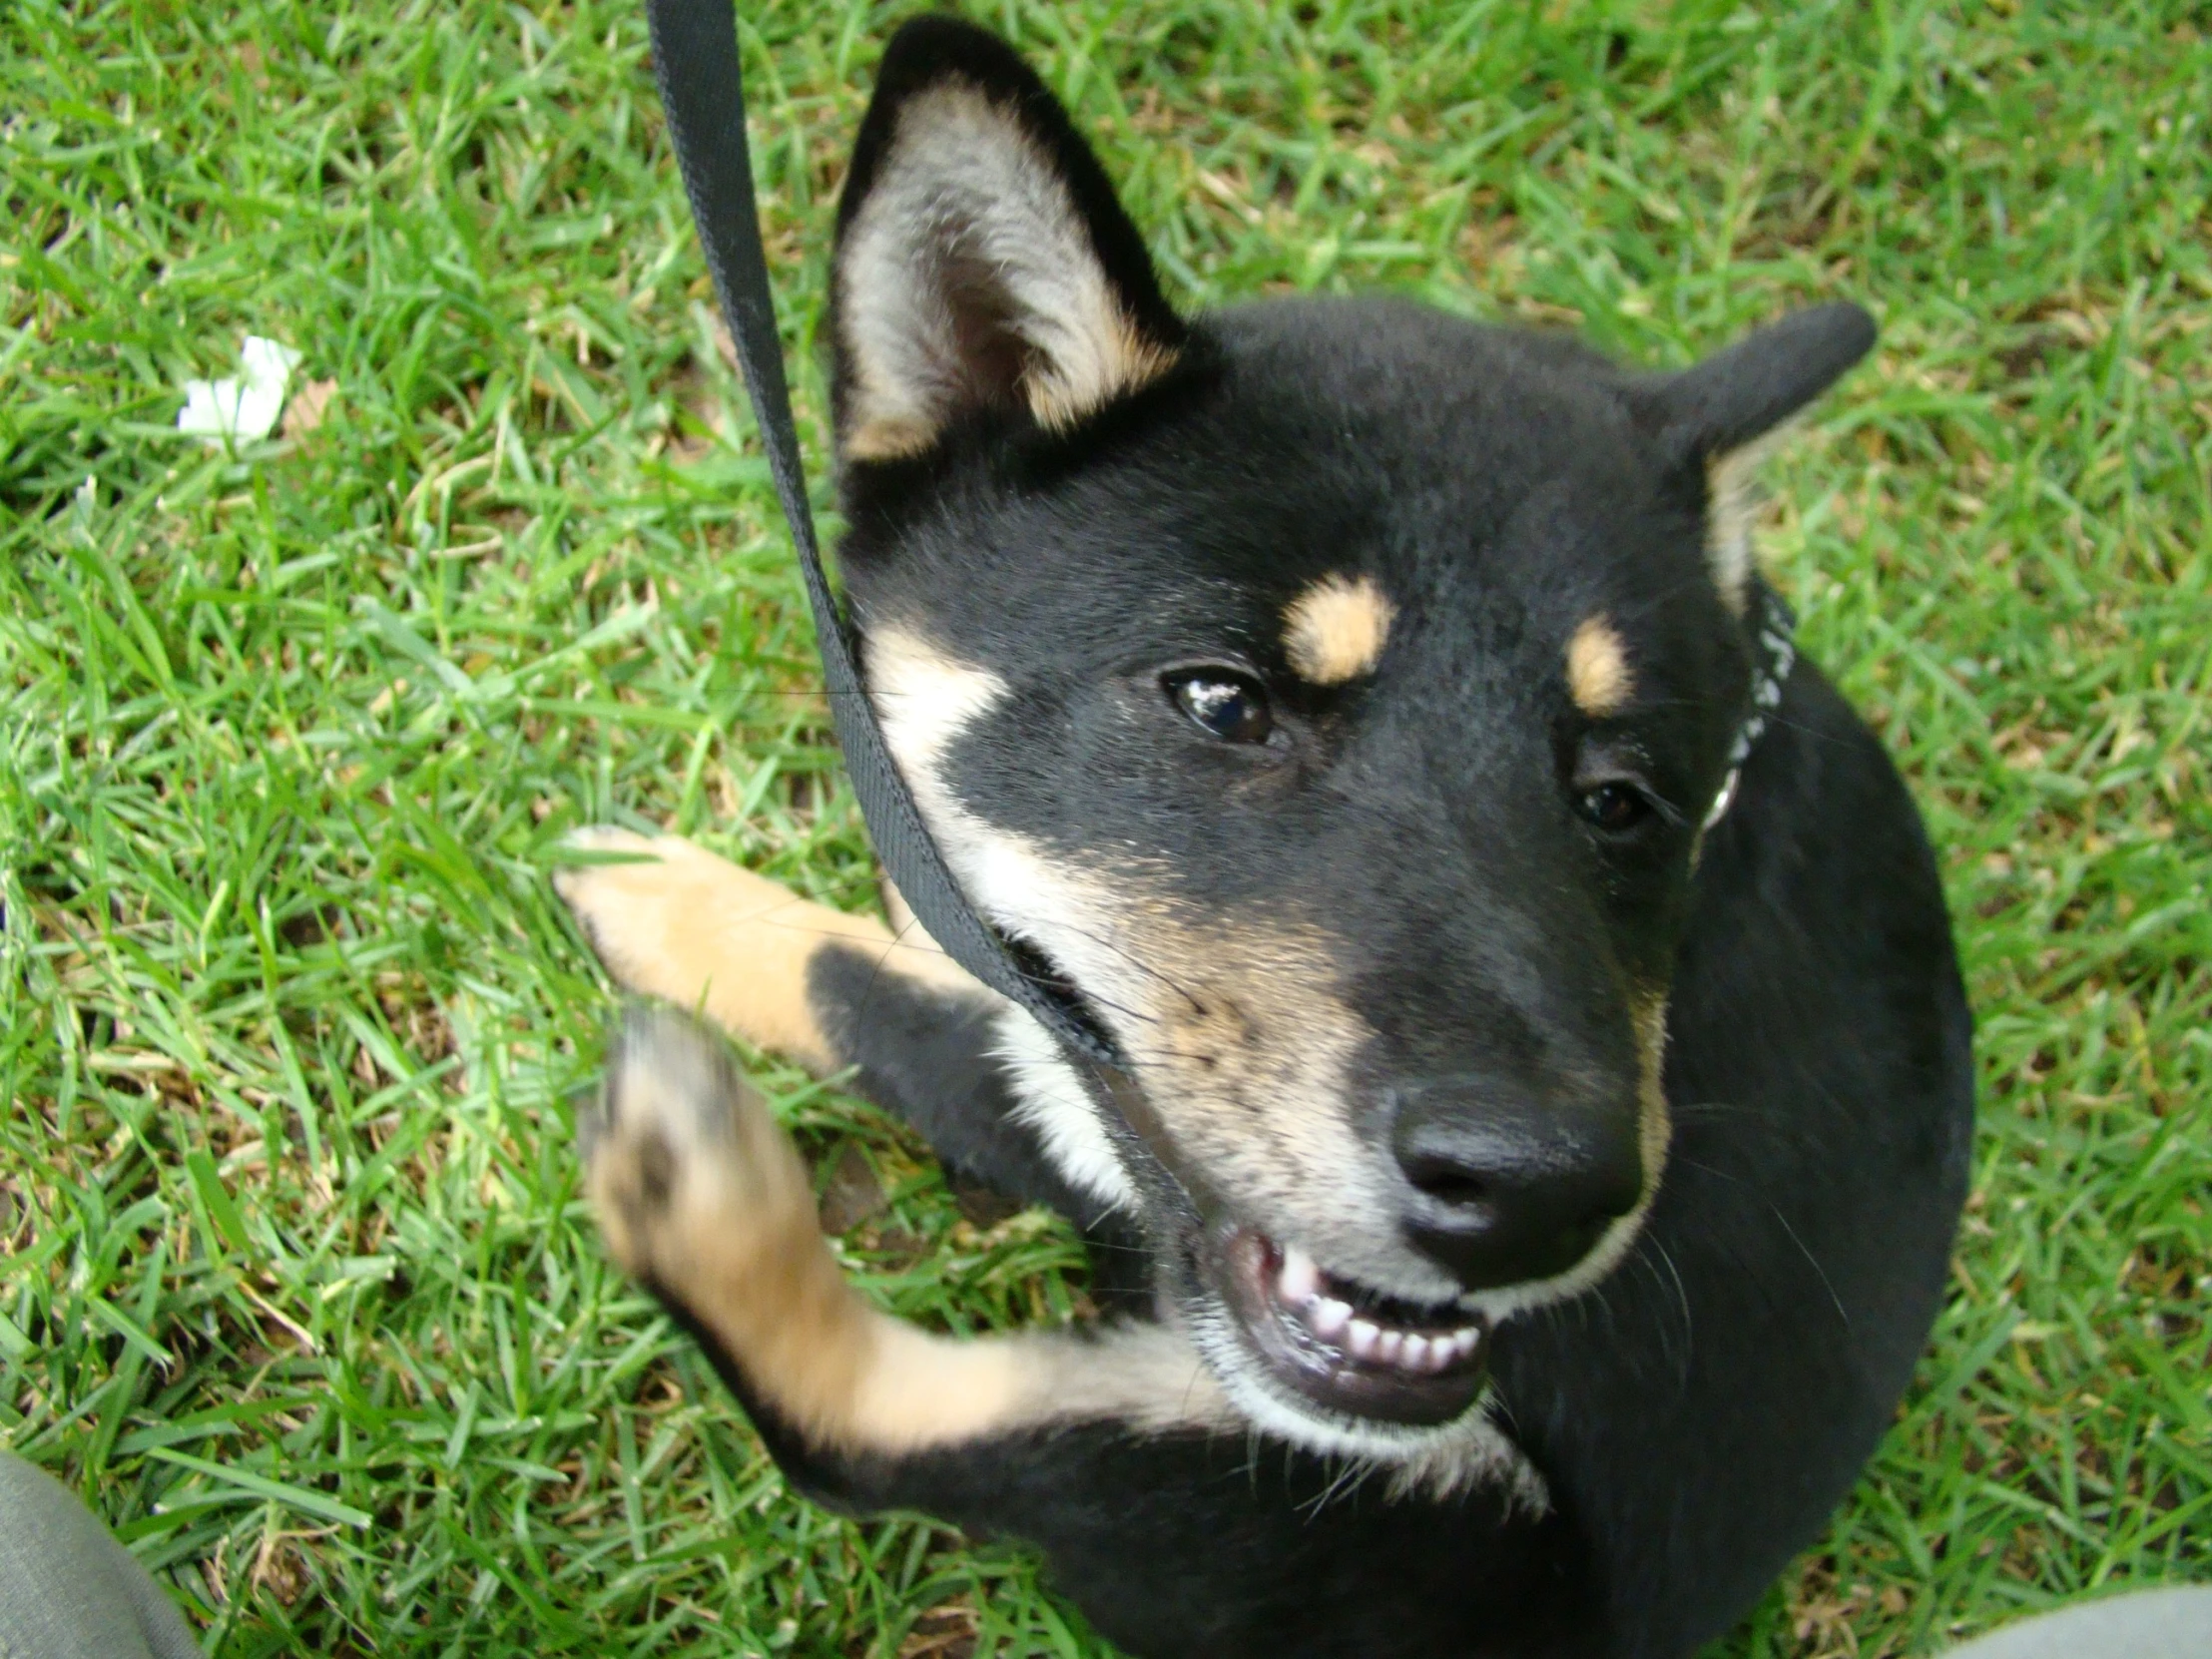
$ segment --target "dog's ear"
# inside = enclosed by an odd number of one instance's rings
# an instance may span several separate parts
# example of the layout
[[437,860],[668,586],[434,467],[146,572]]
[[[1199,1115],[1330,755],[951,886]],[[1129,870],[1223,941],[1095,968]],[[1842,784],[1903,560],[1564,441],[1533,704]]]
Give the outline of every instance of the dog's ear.
[[1098,163],[1055,98],[1001,40],[955,19],[925,16],[901,27],[886,51],[839,205],[833,276],[835,386],[840,453],[848,460],[887,459],[921,453],[959,416],[990,409],[1064,427],[1152,379],[1174,363],[1185,329],[1161,294],[1145,248]]
[[1770,439],[1785,422],[1823,392],[1866,354],[1877,336],[1873,318],[1857,304],[1839,302],[1797,312],[1763,328],[1688,369],[1645,383],[1648,415],[1669,465],[1703,468],[1707,487],[1708,553],[1723,598],[1740,614],[1746,603],[1753,566],[1749,534],[1751,470]]

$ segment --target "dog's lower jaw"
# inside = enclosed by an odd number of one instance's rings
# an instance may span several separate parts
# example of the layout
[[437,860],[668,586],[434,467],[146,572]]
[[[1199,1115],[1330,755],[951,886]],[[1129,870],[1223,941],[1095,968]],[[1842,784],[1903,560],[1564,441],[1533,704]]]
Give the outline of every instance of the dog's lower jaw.
[[1233,1414],[1245,1421],[1255,1441],[1266,1438],[1337,1463],[1346,1491],[1379,1479],[1388,1500],[1412,1497],[1446,1501],[1480,1487],[1496,1491],[1514,1509],[1535,1517],[1548,1512],[1551,1502],[1547,1482],[1503,1426],[1489,1414],[1494,1391],[1485,1381],[1464,1411],[1447,1421],[1429,1424],[1401,1423],[1336,1411],[1304,1397],[1276,1379],[1230,1302],[1200,1269],[1195,1243],[1156,1240],[1155,1318],[1189,1344]]
[[1388,1498],[1418,1496],[1444,1501],[1480,1486],[1494,1488],[1531,1516],[1549,1510],[1550,1496],[1542,1475],[1489,1412],[1491,1391],[1486,1384],[1463,1415],[1434,1426],[1401,1424],[1329,1412],[1281,1388],[1249,1346],[1230,1310],[1209,1294],[1182,1306],[1177,1316],[1206,1367],[1239,1412],[1259,1434],[1343,1463],[1348,1488],[1370,1477],[1382,1477]]

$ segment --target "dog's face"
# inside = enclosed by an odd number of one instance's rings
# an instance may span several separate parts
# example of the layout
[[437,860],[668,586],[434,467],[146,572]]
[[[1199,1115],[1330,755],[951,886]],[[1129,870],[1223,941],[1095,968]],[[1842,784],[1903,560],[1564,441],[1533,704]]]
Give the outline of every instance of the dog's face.
[[[847,575],[870,693],[893,753],[970,898],[1070,983],[1129,1057],[1159,1150],[1201,1215],[1165,1251],[1167,1285],[1218,1371],[1262,1418],[1317,1443],[1452,1422],[1477,1397],[1484,1322],[1587,1286],[1622,1255],[1663,1173],[1669,1129],[1659,1082],[1669,978],[1699,833],[1749,702],[1748,557],[1715,479],[1729,458],[1819,391],[1866,348],[1860,312],[1812,312],[1675,377],[1626,373],[1578,347],[1391,302],[1279,301],[1186,322],[1162,301],[1139,240],[1056,103],[996,41],[935,19],[899,34],[861,133],[839,219],[833,321]],[[1091,1102],[1031,1026],[1008,1026],[1041,1131],[1075,1177],[1109,1199],[1142,1203]]]

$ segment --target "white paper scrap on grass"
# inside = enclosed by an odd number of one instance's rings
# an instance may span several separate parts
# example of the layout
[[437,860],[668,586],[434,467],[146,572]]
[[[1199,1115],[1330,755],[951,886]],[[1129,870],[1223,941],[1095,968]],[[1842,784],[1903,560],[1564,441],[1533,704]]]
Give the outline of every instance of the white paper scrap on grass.
[[291,370],[302,360],[300,351],[269,338],[249,335],[241,352],[241,375],[213,381],[188,380],[185,387],[187,400],[176,420],[179,432],[233,443],[257,441],[267,436],[275,427],[283,406]]

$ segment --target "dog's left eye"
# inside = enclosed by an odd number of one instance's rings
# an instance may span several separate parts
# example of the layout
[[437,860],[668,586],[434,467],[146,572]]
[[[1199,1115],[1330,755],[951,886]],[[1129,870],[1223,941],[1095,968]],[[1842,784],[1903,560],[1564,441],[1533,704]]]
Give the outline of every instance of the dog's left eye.
[[1601,830],[1614,833],[1622,833],[1641,826],[1654,812],[1653,802],[1643,791],[1630,784],[1610,780],[1584,791],[1578,799],[1578,810],[1586,820]]
[[1247,677],[1212,668],[1170,675],[1164,682],[1170,697],[1188,718],[1212,736],[1231,743],[1258,744],[1266,741],[1274,727],[1264,689]]

